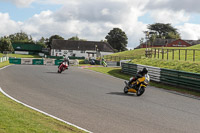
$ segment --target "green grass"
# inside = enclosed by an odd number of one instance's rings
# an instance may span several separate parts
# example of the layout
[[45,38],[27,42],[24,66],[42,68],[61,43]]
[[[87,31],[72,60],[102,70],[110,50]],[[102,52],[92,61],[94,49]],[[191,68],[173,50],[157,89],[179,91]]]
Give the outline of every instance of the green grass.
[[145,58],[143,59],[135,59],[131,61],[131,63],[138,64],[146,65],[151,66],[163,68],[172,69],[182,71],[197,73],[200,73],[200,62],[198,63],[199,62],[181,61],[170,61],[158,59]]
[[[102,67],[98,68],[85,68],[87,69],[102,73],[113,76],[119,78],[126,80],[130,80],[128,79],[132,76],[130,75],[128,75],[121,72],[121,68],[117,68],[105,67]],[[162,88],[168,90],[170,90],[186,94],[190,94],[196,96],[200,96],[200,93],[198,92],[192,91],[184,88],[176,87],[169,85],[159,83],[155,82],[152,82],[151,80],[150,85],[152,86],[159,87],[157,88]],[[122,83],[123,85],[123,82]]]
[[1,52],[0,55],[0,57],[3,57],[4,56]]
[[[72,126],[66,124],[57,120],[35,111],[26,107],[21,104],[17,103],[0,93],[0,133],[84,133],[84,131],[78,129]],[[0,68],[9,64],[8,60],[7,62],[0,63]]]
[[139,49],[126,51],[120,52],[105,56],[103,57],[107,60],[112,60],[117,61],[127,59],[138,59],[145,56],[145,49],[143,48],[144,49]]
[[9,61],[4,61],[6,62],[1,62],[0,64],[0,68],[1,68],[5,66],[10,65]]
[[11,57],[12,57],[16,58],[14,57],[19,58],[41,58],[41,56],[37,55],[30,55],[16,54],[7,54],[7,55],[0,53],[0,57],[6,56]]
[[42,58],[38,55],[29,55],[15,54],[8,54],[8,57],[12,57],[21,58]]
[[83,132],[74,127],[68,125],[64,123],[47,116],[30,109],[24,106],[13,101],[2,94],[0,92],[0,102],[1,100],[0,109],[0,132],[3,133],[50,133],[68,133],[79,132]]

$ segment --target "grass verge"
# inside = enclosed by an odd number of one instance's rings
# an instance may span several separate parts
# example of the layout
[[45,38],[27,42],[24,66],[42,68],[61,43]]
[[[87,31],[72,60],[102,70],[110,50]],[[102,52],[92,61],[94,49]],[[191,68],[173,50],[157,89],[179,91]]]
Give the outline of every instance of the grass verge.
[[2,68],[2,67],[10,65],[9,61],[4,61],[6,62],[1,62],[0,64],[0,68]]
[[[131,77],[131,75],[125,74],[121,72],[121,68],[104,67],[94,67],[92,68],[85,68],[87,69],[102,73],[113,76],[119,78],[127,80]],[[164,89],[169,90],[170,90],[178,92],[185,94],[188,94],[200,97],[200,93],[195,91],[190,90],[183,88],[173,86],[159,83],[155,82],[152,82],[151,80],[150,85],[155,87]]]
[[16,58],[14,57],[19,58],[42,58],[38,55],[29,55],[15,54],[10,54],[6,55],[9,57],[13,57]]
[[[85,132],[74,127],[66,124],[50,117],[38,112],[28,108],[12,100],[0,93],[0,102],[1,100],[0,107],[0,133],[85,133]],[[0,68],[10,64],[7,60],[6,62],[0,63]]]

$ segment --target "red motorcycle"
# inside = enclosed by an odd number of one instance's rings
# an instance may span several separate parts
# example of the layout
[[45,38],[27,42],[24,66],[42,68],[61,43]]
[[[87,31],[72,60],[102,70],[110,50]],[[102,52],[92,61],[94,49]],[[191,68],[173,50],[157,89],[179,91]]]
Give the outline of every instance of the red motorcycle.
[[64,62],[61,62],[59,66],[58,67],[58,73],[63,73],[61,72],[65,70],[68,69],[68,64]]

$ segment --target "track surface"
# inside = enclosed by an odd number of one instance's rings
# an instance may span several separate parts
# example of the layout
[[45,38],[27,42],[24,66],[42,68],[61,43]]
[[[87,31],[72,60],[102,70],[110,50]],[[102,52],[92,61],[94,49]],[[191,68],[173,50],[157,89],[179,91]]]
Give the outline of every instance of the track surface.
[[127,95],[123,94],[123,86],[124,88],[123,80],[95,72],[70,66],[70,69],[60,74],[56,73],[58,67],[52,66],[32,66],[14,65],[0,71],[0,86],[6,93],[20,101],[74,124],[96,133],[149,133],[200,133],[200,100],[187,97],[175,94],[159,89],[152,87],[148,87],[145,93],[141,97],[137,97],[132,94]]

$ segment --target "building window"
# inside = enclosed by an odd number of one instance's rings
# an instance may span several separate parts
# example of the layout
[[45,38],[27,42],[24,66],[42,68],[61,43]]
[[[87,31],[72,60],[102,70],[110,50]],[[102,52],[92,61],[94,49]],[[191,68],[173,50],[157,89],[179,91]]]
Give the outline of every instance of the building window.
[[55,52],[61,52],[61,50],[57,49],[56,48]]
[[73,53],[73,50],[69,50],[68,52]]
[[64,54],[67,54],[69,52],[65,51],[64,50]]
[[62,53],[59,53],[59,55],[62,55]]
[[181,45],[181,41],[179,41],[178,44]]
[[81,51],[80,53],[85,53],[85,51]]

